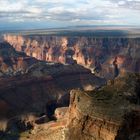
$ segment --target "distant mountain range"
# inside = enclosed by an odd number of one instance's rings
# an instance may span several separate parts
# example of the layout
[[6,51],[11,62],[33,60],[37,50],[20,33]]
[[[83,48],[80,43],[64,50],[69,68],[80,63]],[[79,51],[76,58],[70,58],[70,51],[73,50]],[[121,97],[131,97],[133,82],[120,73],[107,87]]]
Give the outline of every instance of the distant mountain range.
[[105,25],[107,26],[100,26],[96,25],[92,26],[71,26],[59,28],[54,28],[38,29],[20,30],[10,30],[6,29],[0,30],[0,35],[8,33],[14,34],[29,35],[38,35],[42,34],[49,35],[58,35],[63,36],[61,35],[76,36],[97,36],[101,37],[116,36],[124,36],[139,37],[140,35],[140,27],[136,26],[118,26],[110,25],[112,26]]

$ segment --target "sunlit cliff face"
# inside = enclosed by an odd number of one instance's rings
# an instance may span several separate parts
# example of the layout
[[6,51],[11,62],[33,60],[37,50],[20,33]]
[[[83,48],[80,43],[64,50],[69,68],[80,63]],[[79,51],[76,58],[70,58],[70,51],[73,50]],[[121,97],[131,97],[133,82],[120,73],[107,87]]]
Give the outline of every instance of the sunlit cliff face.
[[117,56],[117,63],[120,68],[121,66],[122,65],[125,63],[125,56]]
[[7,40],[7,42],[11,42],[9,43],[15,47],[17,51],[22,51],[21,46],[23,46],[24,42],[24,38],[21,36],[15,36],[17,35],[13,36],[12,35],[12,39],[10,35],[4,35],[4,40]]
[[73,61],[79,64],[89,68],[96,69],[98,72],[102,71],[103,75],[107,72],[107,73],[111,73],[113,67],[112,66],[112,61],[113,63],[115,57],[117,57],[117,61],[116,62],[118,66],[119,69],[123,69],[131,71],[139,71],[140,67],[138,66],[139,58],[140,60],[139,54],[140,50],[139,45],[140,47],[140,42],[138,38],[107,38],[85,37],[80,37],[52,36],[36,36],[22,36],[8,35],[4,35],[4,40],[10,43],[15,49],[19,51],[23,51],[29,56],[30,56],[34,57],[40,60],[43,60],[51,62],[59,62],[65,64]]
[[66,37],[62,37],[61,41],[59,42],[61,42],[60,47],[60,54],[58,60],[59,62],[65,64],[66,62],[66,58],[65,54],[68,48],[67,44],[68,46],[68,41]]
[[85,59],[83,54],[81,53],[83,52],[78,52],[80,53],[76,53],[73,57],[73,59],[77,61],[77,63],[81,65],[85,65]]
[[66,37],[62,37],[61,41],[61,45],[63,48],[63,50],[67,50],[68,41]]
[[[42,37],[43,38],[36,37],[33,39],[28,38],[20,36],[9,35],[5,35],[4,38],[4,40],[8,42],[17,50],[26,52],[27,55],[34,57],[40,60],[45,60],[50,62],[54,62],[67,63],[66,60],[66,52],[68,49],[68,44],[69,42],[67,37],[54,37],[52,40],[51,37],[48,41],[47,39]],[[81,40],[78,40],[75,45],[74,43],[71,47],[73,48],[72,50],[74,51],[73,58],[73,59],[77,61],[77,63],[82,65],[86,65],[86,63],[90,66],[92,64],[92,60],[88,58],[87,57],[87,62],[85,62],[85,57],[80,47],[82,46],[80,45],[84,46],[84,44],[88,45],[88,43],[87,39],[83,37]]]
[[40,38],[36,37],[34,38],[36,39],[25,38],[21,36],[17,36],[5,35],[4,38],[4,40],[8,42],[18,51],[25,51],[27,55],[34,57],[40,60],[44,60],[52,62],[55,62],[66,63],[65,57],[65,53],[68,48],[68,41],[66,37],[58,38],[54,38],[57,40],[52,40],[50,46],[49,46],[48,42],[46,42],[45,38],[42,38],[40,41]]
[[73,59],[77,61],[78,64],[85,65],[85,60],[84,55],[83,55],[79,45],[77,43],[74,47],[74,50],[75,54],[73,55]]
[[119,55],[111,59],[109,63],[111,64],[109,65],[112,65],[114,60],[116,59],[116,60],[115,64],[118,65],[119,68],[124,65],[125,61],[125,56],[123,56]]

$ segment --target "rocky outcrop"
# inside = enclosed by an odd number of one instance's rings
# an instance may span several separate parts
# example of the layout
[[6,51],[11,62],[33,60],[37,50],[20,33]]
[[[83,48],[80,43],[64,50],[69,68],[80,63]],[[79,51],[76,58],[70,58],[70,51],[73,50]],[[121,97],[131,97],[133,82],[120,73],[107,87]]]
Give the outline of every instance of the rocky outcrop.
[[[69,123],[68,121],[69,134],[68,139],[71,140],[69,139],[78,140],[76,139],[85,140],[129,140],[133,139],[134,140],[138,140],[140,137],[139,138],[140,123],[139,118],[140,120],[140,106],[139,106],[137,93],[134,88],[133,90],[132,87],[132,83],[134,87],[135,86],[135,82],[138,77],[138,75],[134,76],[134,78],[131,74],[131,78],[126,76],[126,77],[116,79],[114,84],[106,86],[98,90],[91,92],[84,92],[75,90],[71,92],[71,99],[69,111]],[[129,78],[131,79],[130,83],[125,84],[125,80],[128,80]],[[132,99],[132,96],[138,101],[133,100],[133,101],[128,99]],[[130,97],[131,95],[131,98],[128,98],[128,93]],[[121,86],[120,88],[118,85],[119,83]],[[131,84],[131,87],[127,87],[130,86]],[[122,83],[119,82],[121,81]]]
[[[112,99],[112,103],[108,103],[107,99],[101,97],[97,98],[98,102],[96,105],[95,101],[91,101],[91,104],[89,104],[91,99],[85,95],[81,95],[77,93],[80,91],[74,91],[72,96],[73,100],[72,105],[70,109],[70,121],[68,126],[70,135],[69,133],[68,139],[72,139],[76,140],[77,138],[81,140],[121,140],[128,139],[133,132],[134,130],[134,133],[138,131],[140,127],[139,121],[136,119],[140,118],[140,112],[138,111],[130,112],[134,115],[134,119],[131,114],[125,116],[125,113],[128,113],[126,108],[125,107],[123,111],[123,107],[128,105],[127,103],[123,103],[126,105],[116,105]],[[89,100],[84,105],[83,107],[81,103],[79,106],[80,101],[81,102],[86,100]],[[137,121],[137,125],[135,127],[133,123],[134,122]],[[79,100],[79,103],[76,102]],[[115,106],[117,107],[115,109],[114,105]],[[73,134],[73,135],[70,134],[74,133]],[[80,93],[83,94],[85,93]]]
[[120,74],[122,74],[127,71],[134,72],[140,72],[139,62],[140,62],[139,52],[140,50],[140,39],[138,38],[116,37],[117,38],[111,37],[107,38],[103,37],[102,38],[96,37],[91,35],[90,37],[86,36],[79,37],[77,36],[63,36],[41,35],[26,35],[22,36],[14,35],[5,35],[4,37],[5,41],[9,42],[15,49],[19,51],[23,51],[28,55],[36,58],[40,60],[43,60],[53,62],[59,62],[64,64],[67,63],[75,63],[75,61],[79,64],[92,69],[93,71],[97,73],[101,76],[104,76],[109,79],[113,78],[114,76],[113,62],[116,57],[116,63],[118,66]]

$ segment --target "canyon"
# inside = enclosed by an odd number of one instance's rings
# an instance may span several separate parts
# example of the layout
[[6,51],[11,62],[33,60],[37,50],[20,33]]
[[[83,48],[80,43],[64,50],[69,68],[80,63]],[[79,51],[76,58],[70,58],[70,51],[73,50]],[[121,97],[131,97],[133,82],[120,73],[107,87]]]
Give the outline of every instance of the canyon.
[[110,37],[106,38],[106,37],[84,36],[67,36],[45,35],[23,35],[5,34],[4,36],[4,40],[11,44],[17,51],[21,51],[26,53],[29,57],[30,56],[34,57],[40,60],[43,60],[51,62],[58,62],[64,64],[72,64],[76,62],[76,63],[91,69],[93,72],[97,73],[101,76],[110,79],[115,75],[113,69],[113,62],[116,58],[116,63],[118,66],[120,74],[122,74],[126,72],[140,72],[140,67],[139,61],[140,63],[140,58],[139,54],[140,50],[139,45],[140,45],[140,41],[138,37],[134,38],[120,37]]
[[86,140],[140,140],[140,87],[139,89],[140,81],[140,55],[140,41],[139,37],[130,38],[125,36],[123,37],[108,37],[82,36],[63,36],[36,34],[17,35],[13,34],[5,34],[2,41],[0,43],[0,113],[0,139],[13,140]]

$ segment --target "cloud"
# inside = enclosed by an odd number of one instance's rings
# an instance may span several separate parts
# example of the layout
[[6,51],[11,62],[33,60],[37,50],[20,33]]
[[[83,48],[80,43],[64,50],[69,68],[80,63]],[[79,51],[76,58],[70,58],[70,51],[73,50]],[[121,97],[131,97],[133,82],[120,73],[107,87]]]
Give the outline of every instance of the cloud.
[[124,8],[136,10],[140,10],[140,0],[110,0],[111,2],[119,4],[117,5],[123,7],[124,7]]
[[23,22],[30,19],[31,20],[33,20],[39,18],[39,17],[42,12],[42,10],[40,6],[36,5],[30,5],[29,1],[27,0],[17,1],[5,0],[1,0],[0,3],[1,7],[0,8],[0,21],[7,20],[7,22],[15,22],[20,21],[18,22]]
[[140,25],[139,14],[140,16],[140,0],[72,0],[68,1],[64,0],[31,0],[33,1],[27,0],[21,0],[23,1],[15,0],[0,0],[0,19],[1,25],[2,23],[4,27],[5,22],[11,24],[15,22],[20,22],[18,23],[25,22],[23,23],[27,24],[30,22],[37,22],[37,24],[39,20],[40,25],[47,23],[54,26],[59,23],[59,25],[62,24],[62,26],[71,24],[75,25],[75,24],[79,25],[80,24],[117,24],[136,25]]

